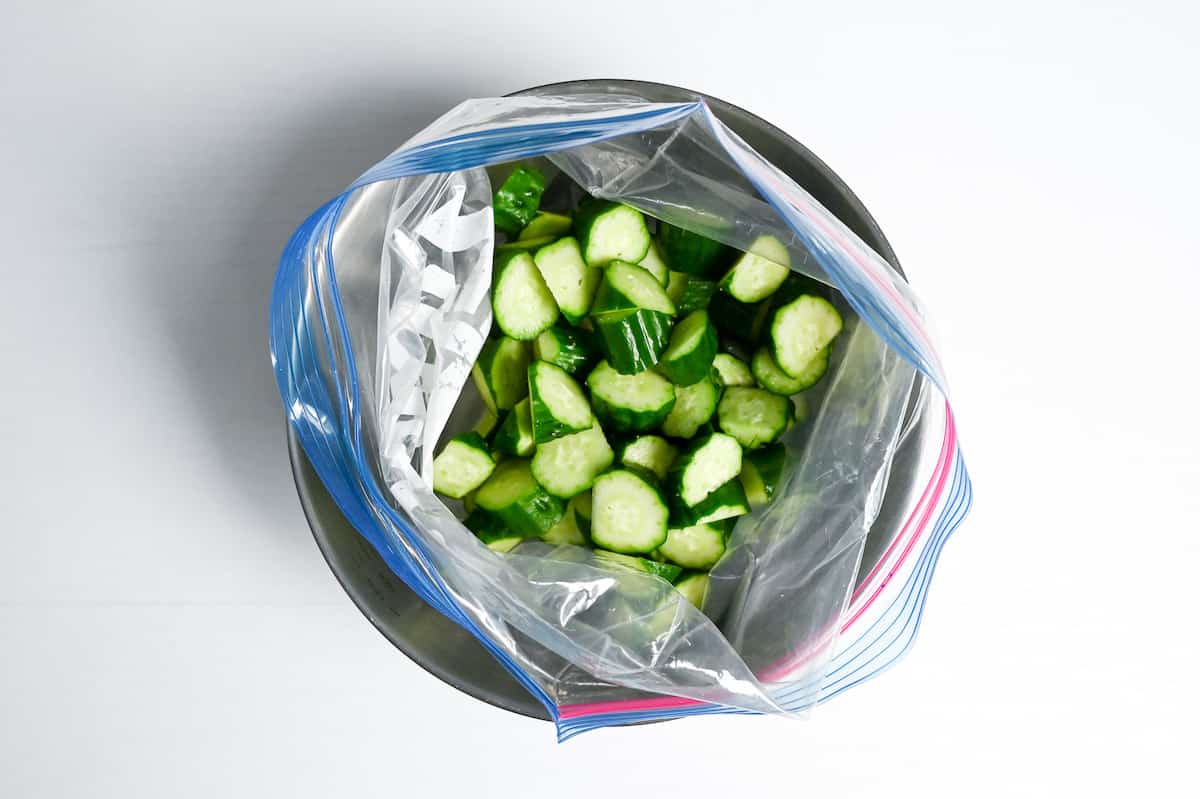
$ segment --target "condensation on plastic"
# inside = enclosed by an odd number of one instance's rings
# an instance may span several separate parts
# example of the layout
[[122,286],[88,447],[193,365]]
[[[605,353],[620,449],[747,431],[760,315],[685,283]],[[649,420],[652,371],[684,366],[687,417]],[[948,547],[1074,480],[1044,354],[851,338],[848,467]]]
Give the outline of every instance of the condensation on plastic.
[[[784,178],[718,122],[703,104],[658,104],[608,97],[521,97],[468,101],[447,114],[371,170],[302,225],[283,256],[272,302],[272,351],[289,415],[314,466],[349,520],[423,599],[470,631],[563,723],[568,714],[572,733],[605,724],[715,710],[789,714],[806,711],[820,696],[847,649],[838,646],[866,534],[879,509],[917,369],[942,384],[919,326],[920,313],[906,285],[885,266],[888,293],[856,291],[857,272],[848,275],[843,255],[873,254],[827,212],[815,224],[795,221],[796,205],[763,183]],[[769,232],[788,244],[796,269],[841,289],[847,323],[827,379],[809,395],[810,421],[789,434],[789,462],[774,502],[738,522],[726,557],[713,569],[713,623],[657,577],[618,570],[579,548],[526,543],[504,556],[484,548],[429,486],[436,443],[474,424],[481,406],[468,376],[489,327],[492,236],[488,166],[543,156],[589,193],[626,202],[653,216],[746,249],[755,236]],[[657,694],[680,698],[674,710],[638,712],[639,703]]]

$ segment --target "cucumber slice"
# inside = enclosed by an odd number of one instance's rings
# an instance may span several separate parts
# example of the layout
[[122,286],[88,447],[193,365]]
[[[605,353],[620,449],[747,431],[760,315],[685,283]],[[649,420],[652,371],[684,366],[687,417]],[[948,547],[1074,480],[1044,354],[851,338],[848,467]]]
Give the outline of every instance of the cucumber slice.
[[671,494],[670,521],[672,527],[685,527],[720,521],[748,513],[750,509],[743,487],[739,479],[734,478],[714,490],[698,504],[690,505],[684,502],[678,493]]
[[525,240],[549,237],[558,237],[563,236],[570,232],[572,225],[572,219],[566,215],[544,211],[539,211],[534,217],[520,232],[517,240]]
[[601,270],[585,264],[577,242],[574,238],[564,237],[543,246],[536,251],[533,256],[536,267],[565,318],[574,325],[587,315],[602,275]]
[[669,280],[666,287],[668,295],[675,305],[679,314],[685,314],[698,309],[707,308],[717,287],[716,282],[689,275],[685,272],[671,271],[669,275]]
[[728,353],[718,353],[714,358],[713,365],[717,373],[717,382],[724,387],[734,386],[753,386],[755,382],[750,368],[740,359]]
[[492,294],[493,310],[497,324],[506,335],[514,339],[526,341],[531,340],[554,323],[558,316],[559,310],[553,296],[538,270],[533,257],[528,252],[519,252],[501,260]]
[[591,318],[601,350],[610,364],[621,374],[635,374],[648,369],[658,363],[667,347],[672,327],[672,318],[668,315],[654,310],[639,309],[622,313],[611,313]]
[[597,549],[594,553],[597,559],[627,570],[652,574],[671,583],[680,576],[683,570],[679,566],[636,556],[621,554],[603,549]]
[[576,525],[585,536],[590,536],[591,520],[592,497],[591,490],[581,492],[570,499],[568,511],[575,517]]
[[742,467],[742,448],[734,437],[723,433],[714,433],[694,442],[677,460],[671,470],[674,480],[674,489],[684,504],[694,506],[703,501],[710,493],[737,477]]
[[794,377],[783,372],[775,362],[768,346],[758,348],[751,361],[751,367],[754,377],[762,388],[773,393],[788,396],[804,390],[812,384]]
[[435,491],[451,498],[460,499],[480,486],[491,474],[496,466],[484,440],[478,433],[470,432],[454,438],[446,444],[442,451],[433,461],[433,486]]
[[495,245],[496,256],[509,255],[520,252],[527,252],[531,253],[555,241],[557,237],[551,236],[545,236],[541,237],[528,239],[522,239]]
[[674,328],[670,341],[657,366],[660,372],[678,386],[689,386],[709,376],[717,349],[717,332],[710,322],[706,310],[697,310],[682,319]]
[[798,379],[812,360],[833,341],[842,328],[843,320],[836,308],[825,299],[811,295],[803,295],[782,306],[774,313],[770,326],[770,335],[772,354],[781,371]]
[[776,440],[786,431],[793,417],[793,409],[788,398],[758,388],[733,387],[726,390],[717,408],[718,424],[722,431],[732,436],[746,449],[753,449]]
[[505,337],[486,342],[472,370],[473,380],[488,410],[495,414],[503,410],[511,410],[528,392],[526,374],[530,359],[530,348],[528,343]]
[[556,325],[540,334],[533,344],[533,353],[536,358],[556,365],[572,375],[584,369],[594,358],[593,350],[587,333]]
[[592,404],[596,415],[618,432],[644,432],[660,425],[670,412],[676,401],[676,389],[670,382],[657,373],[646,371],[633,375],[621,375],[606,361],[602,361],[587,378],[587,384],[592,396]]
[[660,546],[667,537],[668,508],[657,489],[641,476],[629,470],[619,469],[604,474],[596,480],[593,488],[591,538],[597,546],[622,554],[648,553]]
[[591,200],[581,205],[576,214],[574,225],[585,260],[590,266],[604,266],[614,260],[627,261],[634,265],[646,256],[651,242],[651,237],[642,214],[634,208],[606,200]]
[[535,218],[546,185],[544,175],[535,168],[521,166],[516,168],[505,180],[495,194],[493,202],[494,225],[500,230],[510,235],[515,235]]
[[542,540],[552,544],[563,545],[587,546],[587,539],[577,525],[575,513],[568,509],[559,522],[542,536]]
[[755,303],[765,299],[780,287],[790,273],[790,256],[785,246],[775,236],[763,235],[755,240],[748,251],[739,257],[721,281],[721,288],[742,303]]
[[621,450],[620,460],[623,465],[632,468],[642,468],[659,480],[664,480],[679,451],[663,438],[656,435],[643,435],[626,444]]
[[725,271],[733,251],[724,244],[689,231],[660,221],[657,234],[657,242],[664,258],[671,269],[704,278],[713,278]]
[[502,520],[494,514],[480,509],[475,509],[463,521],[464,525],[474,533],[479,540],[492,550],[501,553],[508,552],[525,539],[510,531]]
[[676,590],[681,594],[694,606],[702,611],[708,595],[710,579],[707,573],[698,572],[683,575],[675,584]]
[[535,443],[532,426],[530,401],[527,397],[518,403],[506,416],[504,421],[497,431],[492,443],[492,451],[512,456],[527,457],[533,454]]
[[530,408],[534,443],[541,444],[563,436],[590,428],[595,422],[588,400],[575,380],[563,369],[553,364],[538,360],[529,365],[528,377],[531,404]]
[[619,260],[612,262],[604,271],[590,313],[592,317],[632,310],[639,308],[661,312],[674,317],[676,309],[666,291],[650,273],[635,264]]
[[648,250],[645,256],[636,264],[652,274],[660,284],[665,287],[668,285],[669,274],[669,270],[658,249],[655,243],[651,242]]
[[594,424],[591,428],[538,445],[532,461],[532,475],[552,495],[564,498],[571,497],[591,487],[597,476],[614,463],[614,454],[600,425]]
[[747,498],[753,508],[761,507],[770,500],[780,481],[786,460],[786,450],[783,444],[777,443],[743,454],[743,466],[740,478]]
[[701,524],[685,527],[669,527],[666,541],[656,550],[670,561],[684,568],[706,570],[711,568],[723,555],[726,547],[727,528],[725,524],[718,522]]
[[564,512],[564,505],[561,499],[551,495],[534,478],[528,459],[510,459],[500,464],[476,493],[476,503],[479,509],[491,512],[503,522],[513,534],[524,537],[540,537],[559,522]]
[[677,438],[691,439],[711,419],[717,408],[721,393],[721,389],[707,378],[688,386],[677,386],[675,390],[675,403],[662,425],[662,433]]

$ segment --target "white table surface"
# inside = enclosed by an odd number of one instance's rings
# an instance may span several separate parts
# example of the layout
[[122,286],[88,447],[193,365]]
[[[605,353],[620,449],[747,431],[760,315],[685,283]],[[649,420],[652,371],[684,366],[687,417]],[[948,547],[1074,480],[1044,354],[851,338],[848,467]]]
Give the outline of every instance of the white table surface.
[[[486,2],[407,3],[205,2],[6,3],[0,52],[0,227],[3,231],[0,538],[0,797],[428,796],[886,796],[1181,795],[1194,787],[1198,498],[1196,329],[1200,308],[1197,12],[1193,3],[806,3]],[[839,171],[877,217],[938,322],[978,501],[945,551],[916,648],[891,672],[822,708],[809,723],[715,717],[587,735],[559,747],[549,726],[488,707],[435,680],[386,643],[345,597],[313,544],[294,494],[266,343],[267,294],[287,234],[309,211],[458,99],[587,76],[639,77],[690,86],[743,105],[790,131]]]

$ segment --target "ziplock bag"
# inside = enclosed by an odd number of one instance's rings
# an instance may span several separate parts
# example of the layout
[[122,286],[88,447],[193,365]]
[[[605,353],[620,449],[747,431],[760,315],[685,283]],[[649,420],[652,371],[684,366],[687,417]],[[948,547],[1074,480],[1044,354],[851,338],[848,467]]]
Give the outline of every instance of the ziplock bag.
[[[900,275],[821,205],[723,125],[703,102],[651,103],[632,96],[525,96],[466,101],[424,130],[304,221],[283,252],[271,301],[271,351],[285,408],[306,454],[341,510],[391,567],[423,600],[473,634],[551,713],[562,739],[596,727],[716,712],[796,715],[884,669],[912,643],[937,554],[970,505],[970,490],[945,392],[945,381],[915,297]],[[807,395],[810,420],[788,434],[790,458],[772,503],[738,520],[725,555],[712,571],[712,601],[703,615],[663,580],[614,568],[580,548],[529,542],[502,556],[484,547],[431,488],[432,458],[439,442],[473,425],[479,405],[468,376],[491,325],[490,286],[494,234],[489,166],[532,160],[552,178],[552,191],[581,192],[624,202],[655,218],[745,250],[758,235],[772,234],[788,247],[793,269],[838,289],[845,325],[825,380]],[[931,477],[905,522],[863,580],[856,580],[868,532],[884,498],[890,470],[909,430],[917,423],[941,431],[941,450],[905,464]]]

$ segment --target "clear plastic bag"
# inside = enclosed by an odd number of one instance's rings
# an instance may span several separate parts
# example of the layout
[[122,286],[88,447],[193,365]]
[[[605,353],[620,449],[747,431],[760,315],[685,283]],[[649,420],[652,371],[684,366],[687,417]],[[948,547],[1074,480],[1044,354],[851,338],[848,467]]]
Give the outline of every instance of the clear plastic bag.
[[[473,633],[552,713],[563,737],[597,726],[705,712],[799,713],[884,663],[914,615],[910,609],[898,638],[881,602],[912,583],[924,598],[911,546],[882,558],[887,572],[854,588],[864,541],[879,508],[916,384],[942,391],[944,383],[908,284],[837,219],[723,126],[703,103],[660,104],[636,98],[573,95],[485,99],[462,103],[376,166],[299,228],[281,259],[272,304],[272,351],[286,408],[309,458],[346,516],[423,599]],[[657,577],[620,571],[579,548],[526,543],[504,556],[486,549],[429,486],[437,443],[473,425],[481,406],[468,377],[491,322],[489,295],[493,238],[489,166],[532,158],[557,181],[554,186],[619,200],[661,219],[745,250],[758,234],[770,232],[790,247],[793,267],[840,290],[846,322],[829,375],[810,396],[810,422],[788,433],[791,459],[772,503],[737,521],[726,556],[713,570],[712,621]],[[952,530],[948,500],[955,486],[944,482],[930,497]],[[844,638],[853,612],[873,631],[869,641]],[[956,471],[962,468],[955,441],[950,441]],[[939,418],[952,430],[947,407]]]

